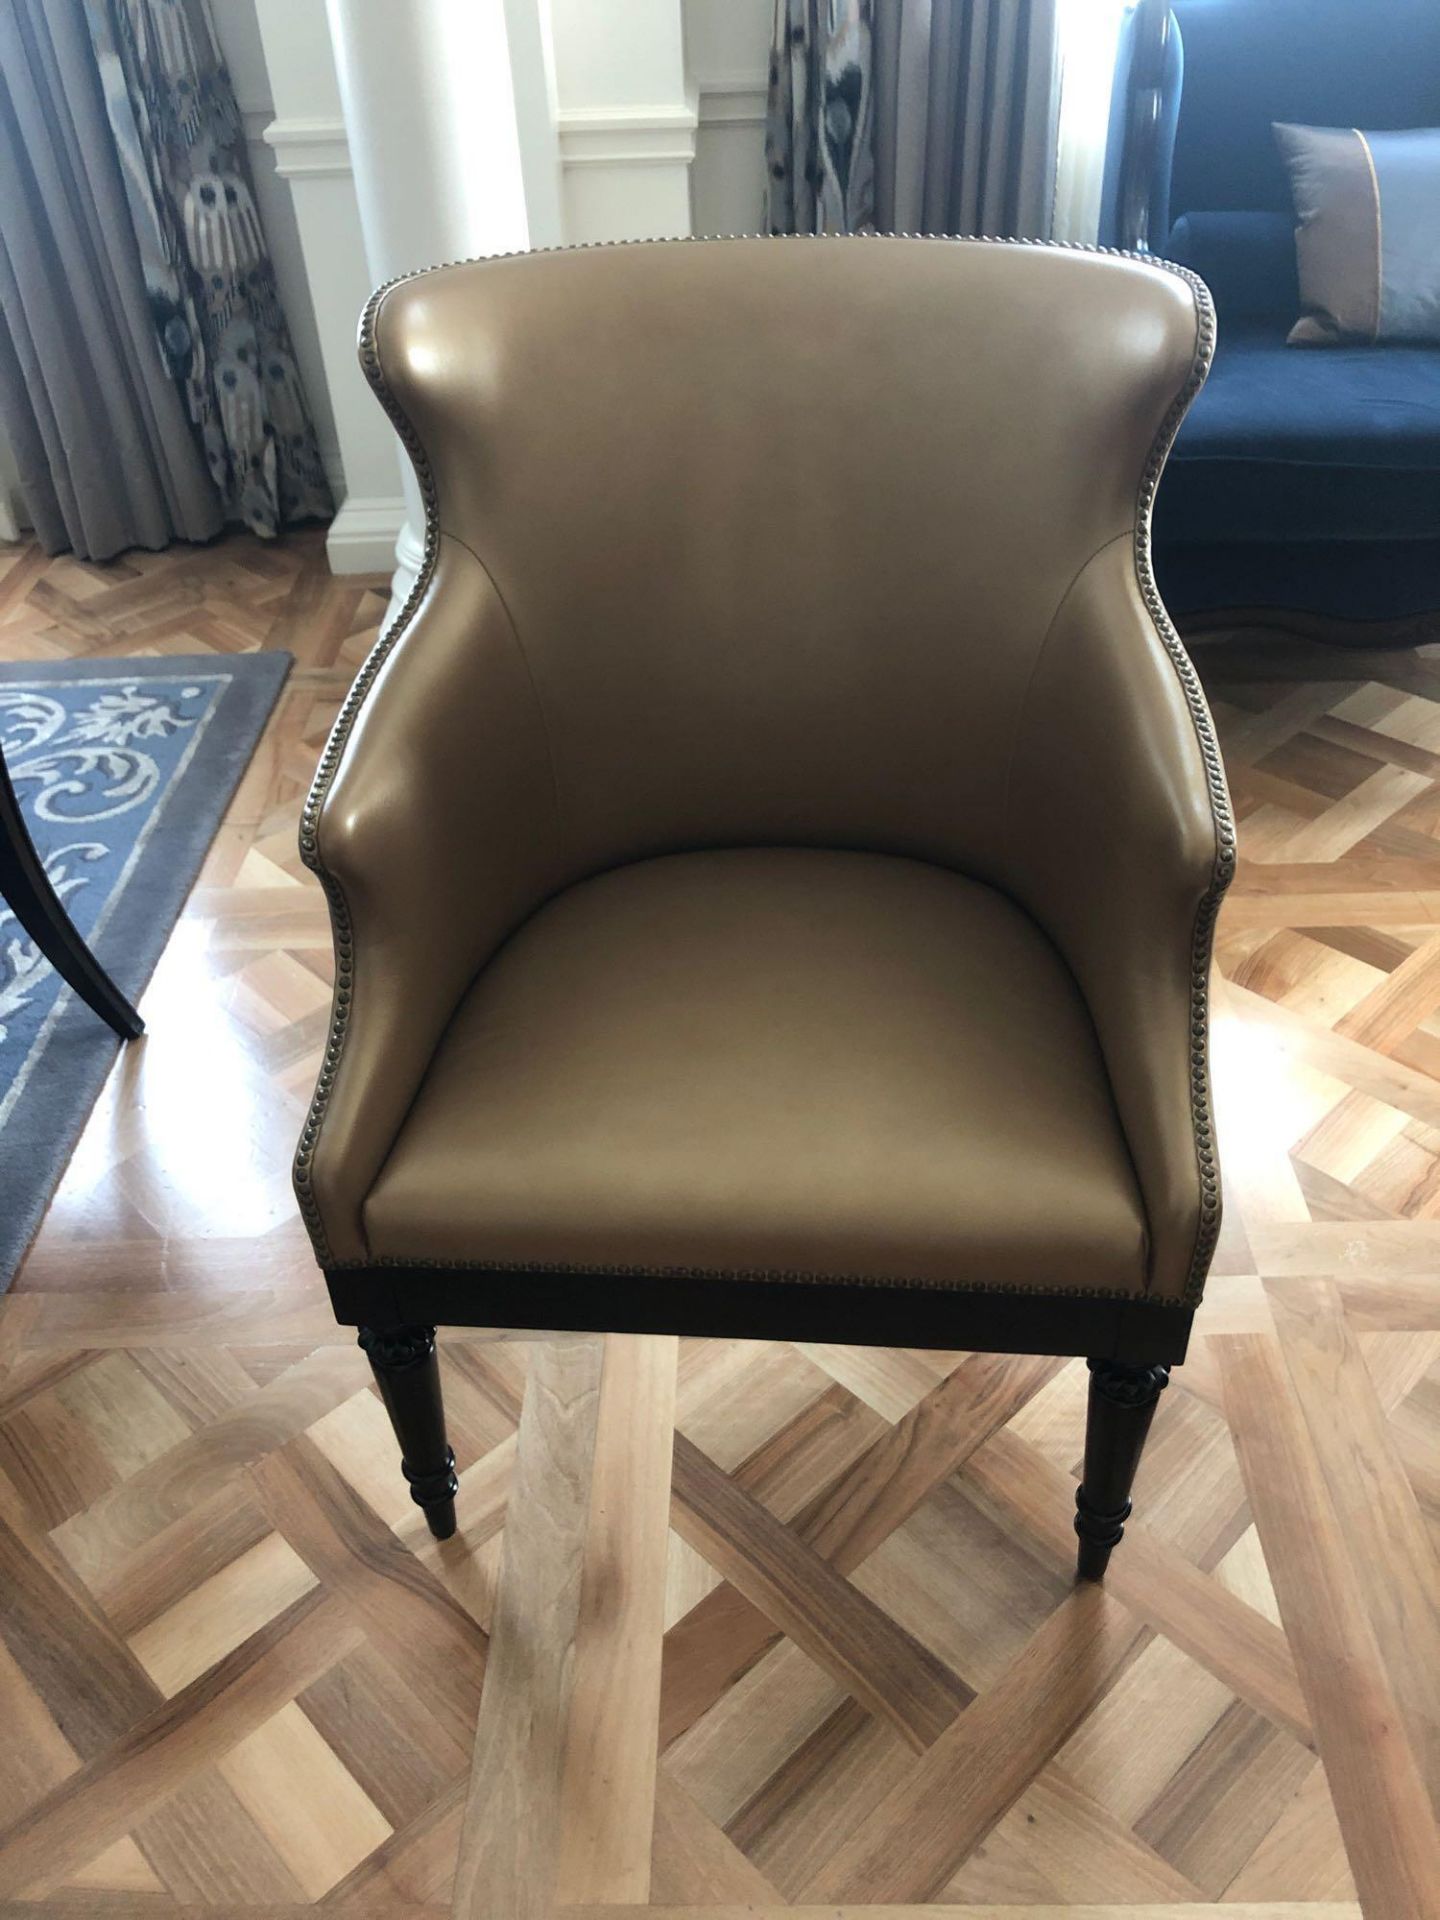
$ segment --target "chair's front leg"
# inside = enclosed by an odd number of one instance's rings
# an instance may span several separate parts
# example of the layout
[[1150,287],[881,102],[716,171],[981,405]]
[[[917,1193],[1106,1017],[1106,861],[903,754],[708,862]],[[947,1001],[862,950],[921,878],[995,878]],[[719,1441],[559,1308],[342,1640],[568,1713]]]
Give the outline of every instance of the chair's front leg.
[[1168,1383],[1168,1365],[1142,1365],[1110,1359],[1091,1359],[1083,1480],[1076,1497],[1075,1529],[1080,1538],[1078,1575],[1096,1581],[1103,1577],[1111,1552],[1120,1541],[1131,1510],[1130,1492],[1160,1393]]
[[416,1503],[422,1507],[431,1533],[440,1540],[452,1536],[456,1528],[455,1497],[458,1491],[453,1452],[447,1443],[434,1328],[410,1325],[383,1329],[361,1328],[358,1342],[368,1357],[401,1450],[402,1468]]

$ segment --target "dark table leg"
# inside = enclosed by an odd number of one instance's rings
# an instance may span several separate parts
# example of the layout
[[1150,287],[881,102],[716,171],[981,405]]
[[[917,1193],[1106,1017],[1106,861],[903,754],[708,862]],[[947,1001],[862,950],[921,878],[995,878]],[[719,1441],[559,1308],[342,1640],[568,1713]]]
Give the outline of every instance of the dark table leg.
[[0,897],[12,909],[20,925],[64,980],[123,1040],[138,1038],[144,1031],[144,1023],[97,962],[72,923],[47,876],[26,827],[4,760],[0,753]]

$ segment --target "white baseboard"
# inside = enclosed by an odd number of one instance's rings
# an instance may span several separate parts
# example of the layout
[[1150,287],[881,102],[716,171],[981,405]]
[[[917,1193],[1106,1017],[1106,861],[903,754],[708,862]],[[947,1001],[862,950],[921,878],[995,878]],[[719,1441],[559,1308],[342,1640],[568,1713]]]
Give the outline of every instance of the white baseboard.
[[406,519],[406,506],[402,495],[391,498],[350,497],[346,500],[332,522],[326,537],[327,555],[332,572],[338,575],[361,573],[392,573],[396,563],[396,543]]

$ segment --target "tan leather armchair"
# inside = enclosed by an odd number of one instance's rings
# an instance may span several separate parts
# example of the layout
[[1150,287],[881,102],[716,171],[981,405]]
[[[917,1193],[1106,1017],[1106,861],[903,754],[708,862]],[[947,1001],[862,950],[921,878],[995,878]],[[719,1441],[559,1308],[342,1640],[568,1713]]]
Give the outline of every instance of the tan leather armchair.
[[1168,1364],[1182,1359],[1220,1221],[1207,1077],[1206,991],[1212,924],[1234,857],[1224,779],[1200,685],[1156,594],[1148,558],[1149,509],[1165,454],[1212,351],[1212,309],[1194,277],[1157,263],[1078,250],[980,241],[825,239],[644,243],[442,267],[380,290],[362,322],[361,361],[416,463],[429,521],[422,579],[358,678],[321,763],[301,840],[331,899],[338,964],[333,1031],[295,1167],[298,1196],[341,1321],[358,1325],[390,1407],[415,1495],[442,1536],[456,1524],[432,1341],[435,1324],[662,1330],[1089,1355],[1093,1397],[1079,1519],[1083,1571],[1097,1576],[1121,1532],[1132,1474]]

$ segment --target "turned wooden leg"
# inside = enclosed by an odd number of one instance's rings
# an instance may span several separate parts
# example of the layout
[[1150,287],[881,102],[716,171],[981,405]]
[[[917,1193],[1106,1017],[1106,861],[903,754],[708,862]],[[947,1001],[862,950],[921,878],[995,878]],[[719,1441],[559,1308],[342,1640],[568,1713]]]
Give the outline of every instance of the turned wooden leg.
[[422,1507],[431,1533],[440,1540],[450,1537],[456,1530],[455,1496],[458,1490],[453,1452],[447,1444],[434,1327],[402,1326],[380,1330],[362,1327],[358,1340],[371,1365],[401,1450],[402,1468],[416,1503]]
[[1123,1537],[1124,1523],[1131,1514],[1130,1492],[1160,1393],[1168,1383],[1169,1369],[1166,1365],[1144,1365],[1108,1359],[1091,1359],[1083,1480],[1076,1497],[1075,1529],[1080,1539],[1078,1574],[1082,1579],[1101,1580],[1112,1551]]

